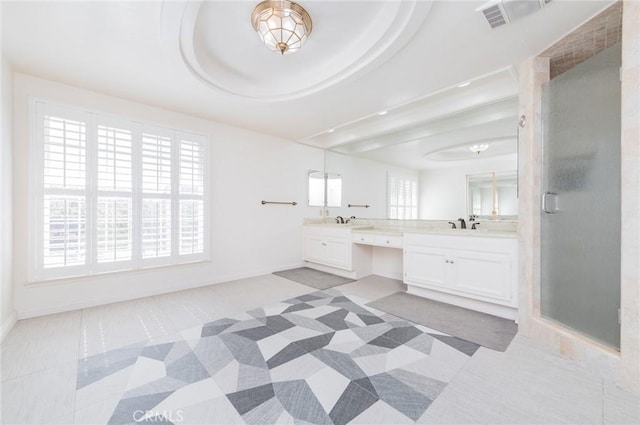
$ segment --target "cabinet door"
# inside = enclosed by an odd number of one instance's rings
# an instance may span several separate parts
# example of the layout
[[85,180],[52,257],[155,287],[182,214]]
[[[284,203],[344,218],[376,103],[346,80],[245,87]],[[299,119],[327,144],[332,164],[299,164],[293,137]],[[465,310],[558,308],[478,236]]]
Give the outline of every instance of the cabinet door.
[[321,262],[325,262],[327,255],[327,245],[322,238],[317,236],[308,235],[304,237],[304,259],[307,260]]
[[474,251],[455,250],[450,257],[450,274],[452,289],[489,299],[510,302],[512,296],[510,288],[510,271],[511,263],[509,254],[489,253]]
[[350,253],[351,255],[351,244],[349,240],[343,239],[332,239],[328,240],[325,240],[326,246],[326,256],[325,260],[327,264],[345,268],[350,268],[351,262]]
[[419,247],[412,246],[405,249],[404,258],[405,281],[408,283],[414,283],[441,286],[446,286],[447,278],[447,269],[449,265],[446,251],[433,248]]

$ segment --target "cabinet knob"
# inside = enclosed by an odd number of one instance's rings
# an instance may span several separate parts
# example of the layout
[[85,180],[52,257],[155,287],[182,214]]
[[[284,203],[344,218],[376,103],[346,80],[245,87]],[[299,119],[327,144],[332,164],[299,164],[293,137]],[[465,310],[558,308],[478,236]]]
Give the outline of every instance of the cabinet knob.
[[388,240],[385,242],[388,244],[391,242]]
[[445,263],[449,263],[449,260],[445,260]]
[[326,246],[327,244],[323,242],[322,244],[321,242],[322,246]]
[[364,238],[361,237],[361,239],[360,237],[361,241],[364,241]]

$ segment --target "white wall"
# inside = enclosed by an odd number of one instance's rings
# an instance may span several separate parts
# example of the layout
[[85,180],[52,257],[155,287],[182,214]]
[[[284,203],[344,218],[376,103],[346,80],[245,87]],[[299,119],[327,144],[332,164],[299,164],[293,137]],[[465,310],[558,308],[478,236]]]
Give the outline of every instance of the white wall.
[[[353,216],[360,218],[387,218],[387,172],[418,176],[418,172],[410,169],[397,167],[379,162],[357,157],[340,154],[332,152],[327,152],[326,166],[327,172],[340,174],[343,178],[343,187],[342,208],[328,208],[330,217],[342,216],[346,218]],[[348,208],[348,204],[370,205],[370,208]]]
[[[15,306],[20,318],[155,294],[262,274],[301,265],[301,225],[304,217],[318,216],[317,208],[308,208],[306,176],[309,169],[323,170],[324,155],[321,150],[237,128],[181,114],[16,73],[14,91],[14,211],[14,234],[27,236],[28,230],[28,123],[28,100],[30,96],[79,106],[141,120],[145,122],[208,134],[211,140],[212,262],[106,275],[97,277],[68,279],[45,283],[27,283],[27,258],[29,251],[26,236],[14,240],[14,280]],[[299,206],[273,205],[261,206],[260,200],[297,201]]]
[[373,274],[399,280],[403,280],[403,249],[382,247],[373,246],[372,271]]
[[2,57],[1,64],[1,81],[0,132],[1,141],[0,146],[0,341],[4,338],[15,322],[15,313],[13,303],[12,262],[12,122],[13,94],[13,74],[7,62]]
[[420,219],[439,220],[454,220],[460,217],[466,218],[468,214],[466,204],[466,178],[467,174],[483,173],[497,171],[508,171],[517,169],[517,157],[489,158],[459,166],[452,167],[422,170],[420,174],[419,187]]

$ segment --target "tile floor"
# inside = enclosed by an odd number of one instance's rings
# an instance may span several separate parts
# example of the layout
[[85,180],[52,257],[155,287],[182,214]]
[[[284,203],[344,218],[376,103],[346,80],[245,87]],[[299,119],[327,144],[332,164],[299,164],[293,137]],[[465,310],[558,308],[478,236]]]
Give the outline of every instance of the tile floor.
[[[481,347],[470,357],[436,338],[428,330],[394,318],[366,307],[365,303],[401,290],[401,282],[373,276],[329,290],[334,291],[310,304],[306,315],[283,313],[297,302],[292,300],[316,290],[273,275],[268,275],[160,296],[20,321],[1,345],[1,410],[3,424],[42,424],[137,423],[121,418],[117,412],[132,412],[127,401],[137,396],[136,405],[162,408],[173,423],[414,423],[530,423],[640,424],[640,400],[575,363],[555,356],[519,335],[504,354]],[[378,355],[363,356],[356,364],[367,376],[337,373],[336,358],[327,358],[325,352],[356,351],[364,344],[349,324],[364,328],[347,309],[365,308],[392,328],[419,330],[421,339],[438,341],[439,350],[410,350],[426,357],[399,365],[389,364],[393,351],[405,349],[410,340],[391,339]],[[258,347],[263,359],[274,359],[283,348],[292,344],[306,347],[297,357],[288,352],[287,362],[270,370],[251,366],[251,356],[242,360],[242,349],[229,350],[233,330],[253,335],[248,353]],[[341,336],[322,347],[305,345],[299,341],[312,338],[309,327]],[[326,305],[343,294],[347,299],[340,308],[347,311],[332,315]],[[289,314],[296,327],[266,316],[285,317]],[[428,384],[418,378],[436,374],[442,374]],[[298,326],[305,317],[312,322],[325,317],[320,323]],[[212,366],[212,359],[225,358],[226,364]],[[257,408],[249,409],[252,400],[265,400]],[[179,383],[166,379],[167,375],[180,376]],[[231,318],[234,328],[226,326],[225,318]],[[198,379],[200,372],[214,379]],[[394,392],[394,384],[408,392]],[[157,394],[167,395],[157,404]],[[313,411],[314,398],[321,405]],[[272,380],[290,384],[271,385]],[[364,400],[370,407],[356,406]],[[174,409],[188,404],[189,409]]]

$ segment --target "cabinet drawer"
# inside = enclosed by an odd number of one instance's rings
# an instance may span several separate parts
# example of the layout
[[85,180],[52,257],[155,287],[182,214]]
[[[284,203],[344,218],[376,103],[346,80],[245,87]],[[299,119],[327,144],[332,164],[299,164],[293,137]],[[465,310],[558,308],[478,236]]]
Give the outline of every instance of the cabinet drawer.
[[370,244],[370,245],[374,243],[374,235],[370,233],[353,233],[352,238],[353,243],[366,244]]
[[401,236],[388,235],[376,234],[374,237],[374,244],[380,246],[386,246],[396,248],[403,248],[403,237]]

